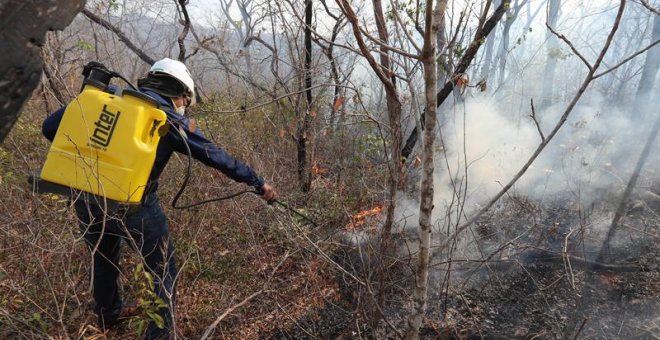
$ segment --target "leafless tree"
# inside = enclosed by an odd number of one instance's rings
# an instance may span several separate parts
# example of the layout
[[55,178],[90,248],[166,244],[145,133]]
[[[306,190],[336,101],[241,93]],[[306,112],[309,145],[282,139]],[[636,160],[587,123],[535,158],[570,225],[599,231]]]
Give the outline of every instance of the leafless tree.
[[304,55],[303,72],[305,91],[306,106],[303,118],[299,121],[296,135],[297,141],[298,169],[298,176],[302,191],[307,193],[310,189],[311,183],[311,171],[309,163],[309,155],[307,151],[308,143],[308,136],[313,115],[312,101],[313,103],[312,87],[312,34],[313,4],[312,0],[305,0],[305,17],[304,40]]
[[[391,150],[401,150],[401,113],[402,109],[399,92],[396,85],[396,80],[390,55],[390,50],[388,46],[389,36],[383,12],[382,2],[378,0],[373,0],[374,14],[378,35],[380,62],[376,61],[366,44],[361,26],[352,4],[347,1],[336,1],[351,24],[356,40],[361,52],[385,88],[389,125],[389,132],[391,143]],[[402,164],[397,151],[392,151],[388,160],[389,168],[389,189],[386,219],[382,233],[383,240],[387,243],[390,237],[394,219],[395,201],[395,196],[398,189],[402,173]],[[374,42],[375,37],[367,36]]]
[[430,244],[432,228],[432,221],[434,182],[434,156],[435,152],[437,93],[436,35],[439,27],[443,25],[447,4],[447,0],[438,0],[437,8],[433,11],[433,0],[427,0],[425,4],[425,12],[424,43],[420,59],[424,66],[425,102],[425,128],[423,141],[422,164],[423,170],[421,186],[421,196],[418,235],[420,241],[418,259],[415,275],[415,285],[413,299],[413,306],[408,321],[408,327],[405,334],[405,339],[417,339],[422,321],[426,311],[430,254]]

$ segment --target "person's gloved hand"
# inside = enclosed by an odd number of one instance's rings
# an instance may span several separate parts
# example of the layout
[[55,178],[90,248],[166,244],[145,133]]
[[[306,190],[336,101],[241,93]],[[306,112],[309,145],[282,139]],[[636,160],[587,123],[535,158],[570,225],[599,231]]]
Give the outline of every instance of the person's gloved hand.
[[268,184],[264,184],[260,189],[261,194],[261,198],[265,200],[270,204],[271,203],[275,200],[277,199],[277,193],[274,188],[270,185]]

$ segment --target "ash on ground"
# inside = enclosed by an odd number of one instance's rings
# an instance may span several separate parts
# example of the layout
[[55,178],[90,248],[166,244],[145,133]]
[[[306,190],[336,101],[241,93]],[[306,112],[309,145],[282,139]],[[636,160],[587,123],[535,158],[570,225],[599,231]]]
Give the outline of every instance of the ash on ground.
[[522,198],[509,198],[494,212],[481,219],[455,248],[436,254],[436,263],[443,263],[450,259],[455,260],[450,271],[448,263],[437,265],[431,279],[435,286],[429,297],[426,324],[421,335],[425,338],[482,338],[559,339],[563,338],[596,339],[660,339],[660,219],[658,207],[660,201],[631,199],[609,243],[605,242],[611,227],[615,202],[602,201],[585,208],[570,199],[570,195],[559,195],[550,202],[536,202]]
[[[660,203],[655,196],[632,197],[626,207],[626,211],[608,245],[604,241],[609,233],[617,201],[606,199],[612,195],[603,195],[604,199],[587,207],[582,207],[568,195],[559,195],[543,202],[518,197],[507,198],[448,248],[437,247],[434,251],[430,274],[427,312],[420,333],[421,339],[611,339],[660,339]],[[389,339],[398,338],[394,329],[402,331],[406,325],[405,317],[409,311],[414,277],[412,270],[415,266],[415,236],[402,233],[397,241],[399,257],[387,261],[374,255],[368,241],[348,242],[336,252],[334,260],[347,271],[336,274],[342,297],[341,301],[327,301],[324,308],[296,321],[295,326],[277,330],[266,337],[293,339],[307,338],[340,339],[366,338]],[[347,272],[363,280],[372,280],[368,288],[347,277]],[[434,235],[437,244],[442,244],[443,235]]]

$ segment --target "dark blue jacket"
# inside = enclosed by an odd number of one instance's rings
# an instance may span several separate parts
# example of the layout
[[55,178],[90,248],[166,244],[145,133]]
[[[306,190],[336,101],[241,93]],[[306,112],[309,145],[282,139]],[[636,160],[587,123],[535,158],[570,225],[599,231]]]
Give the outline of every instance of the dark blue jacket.
[[[170,100],[152,91],[145,89],[139,90],[155,99],[159,104],[161,109],[166,112],[169,121],[171,125],[168,133],[160,139],[154,164],[145,193],[154,192],[158,186],[158,179],[174,151],[187,155],[185,142],[174,129],[179,127],[185,133],[192,156],[206,165],[221,171],[225,175],[236,181],[241,182],[259,189],[263,186],[264,180],[260,177],[248,166],[236,159],[204,137],[199,129],[191,130],[189,119],[176,113]],[[45,137],[52,141],[55,136],[58,127],[62,119],[65,106],[49,116],[43,123],[42,130]]]

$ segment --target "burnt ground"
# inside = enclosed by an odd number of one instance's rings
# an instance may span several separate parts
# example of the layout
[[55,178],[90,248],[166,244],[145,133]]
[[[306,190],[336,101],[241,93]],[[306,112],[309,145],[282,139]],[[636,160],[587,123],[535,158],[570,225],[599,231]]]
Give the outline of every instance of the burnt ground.
[[[434,292],[431,299],[443,302],[429,306],[429,326],[425,328],[424,335],[429,338],[453,337],[543,339],[577,338],[582,339],[656,339],[660,337],[660,274],[657,267],[660,262],[658,202],[632,202],[608,248],[602,244],[611,222],[613,206],[608,202],[597,203],[587,211],[580,210],[574,201],[557,199],[545,205],[517,198],[512,199],[478,224],[477,243],[489,262],[474,265],[464,273],[457,273],[449,288]],[[436,277],[441,281],[447,275],[438,273]]]
[[[613,201],[594,203],[586,211],[570,200],[558,197],[549,202],[536,202],[522,198],[510,198],[477,223],[469,240],[461,240],[452,254],[451,271],[446,264],[448,255],[435,253],[426,318],[419,335],[423,339],[615,339],[660,339],[660,232],[659,201],[632,199],[609,247],[603,247],[603,241],[610,225],[614,209]],[[291,327],[284,327],[261,337],[281,339],[308,339],[397,338],[392,328],[404,329],[412,284],[410,259],[399,258],[395,265],[388,268],[384,293],[380,296],[387,323],[381,321],[376,331],[372,331],[372,319],[378,312],[373,306],[373,299],[363,286],[353,283],[342,274],[337,276],[343,298],[326,302],[324,307],[302,317]],[[378,261],[356,251],[357,247],[345,247],[336,252],[335,260],[360,278],[372,278],[374,287],[378,286],[377,276],[372,269]]]

